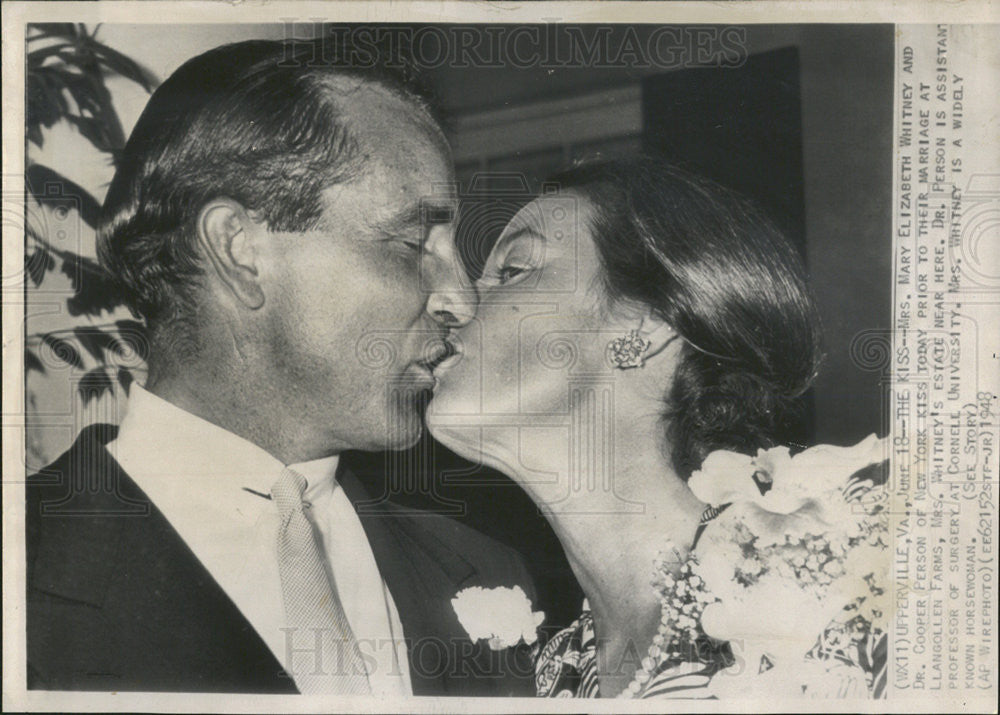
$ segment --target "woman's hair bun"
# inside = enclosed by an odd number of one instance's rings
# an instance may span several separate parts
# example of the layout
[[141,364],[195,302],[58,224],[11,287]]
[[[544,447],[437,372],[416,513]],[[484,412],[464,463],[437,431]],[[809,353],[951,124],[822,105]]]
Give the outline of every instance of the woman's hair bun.
[[778,229],[751,201],[710,181],[655,159],[643,158],[585,163],[554,177],[563,190],[572,190],[591,202],[590,227],[604,270],[604,283],[610,300],[630,300],[647,306],[686,340],[672,385],[666,386],[664,415],[673,464],[683,479],[698,468],[707,454],[719,448],[754,454],[757,448],[773,446],[793,406],[815,377],[821,357],[818,316],[799,255]]

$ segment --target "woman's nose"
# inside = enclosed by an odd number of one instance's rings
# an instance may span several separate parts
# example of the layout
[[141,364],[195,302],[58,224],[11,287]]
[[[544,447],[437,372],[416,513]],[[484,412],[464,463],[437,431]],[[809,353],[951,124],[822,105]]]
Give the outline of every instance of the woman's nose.
[[475,317],[479,302],[477,290],[469,279],[456,247],[453,236],[440,237],[434,242],[427,266],[430,291],[427,303],[427,311],[436,322],[448,328],[459,328],[469,323]]
[[478,299],[464,294],[470,292],[475,296],[475,291],[470,286],[463,294],[453,291],[438,291],[431,294],[428,303],[428,312],[437,322],[446,327],[453,328],[461,327],[471,322],[475,316],[478,305]]

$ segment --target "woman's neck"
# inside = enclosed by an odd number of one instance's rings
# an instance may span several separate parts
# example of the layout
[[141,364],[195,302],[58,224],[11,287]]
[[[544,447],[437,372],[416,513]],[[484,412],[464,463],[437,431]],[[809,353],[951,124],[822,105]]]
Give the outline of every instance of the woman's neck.
[[[557,510],[543,502],[549,521],[565,549],[571,567],[589,602],[594,617],[600,687],[604,696],[614,696],[628,685],[647,652],[660,621],[660,601],[650,584],[656,556],[671,544],[685,554],[694,537],[703,507],[672,469],[663,449],[663,426],[657,414],[645,417],[616,419],[612,471],[602,488],[570,490],[570,497],[561,499]],[[569,474],[568,484],[586,484],[581,474]]]

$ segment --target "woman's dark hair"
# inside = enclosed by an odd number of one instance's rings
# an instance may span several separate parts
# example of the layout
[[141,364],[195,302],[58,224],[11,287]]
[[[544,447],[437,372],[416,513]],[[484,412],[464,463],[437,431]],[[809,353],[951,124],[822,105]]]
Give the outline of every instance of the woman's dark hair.
[[218,47],[186,62],[154,92],[121,154],[103,208],[98,234],[98,252],[102,263],[116,281],[129,307],[152,323],[171,323],[191,310],[188,286],[202,272],[193,225],[206,202],[225,195],[262,216],[273,231],[305,231],[315,226],[321,214],[320,195],[325,188],[350,178],[358,171],[362,156],[342,115],[341,100],[331,90],[330,77],[351,77],[379,85],[414,104],[415,112],[426,112],[432,121],[438,120],[431,98],[402,51],[384,52],[379,44],[353,45],[345,39],[320,38],[316,40],[250,41]]
[[754,454],[757,448],[773,446],[787,410],[812,382],[820,360],[818,315],[806,283],[801,259],[779,230],[748,200],[708,180],[646,156],[630,160],[587,162],[552,178],[561,188],[586,197],[592,208],[591,229],[604,270],[603,278],[609,299],[643,303],[684,338],[679,366],[666,394],[665,421],[673,465],[680,476],[686,480],[712,450],[725,449]]

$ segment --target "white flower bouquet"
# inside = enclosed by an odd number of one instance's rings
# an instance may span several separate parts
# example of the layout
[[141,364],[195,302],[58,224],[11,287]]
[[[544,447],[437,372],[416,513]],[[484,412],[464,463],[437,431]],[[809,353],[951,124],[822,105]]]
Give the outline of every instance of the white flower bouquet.
[[884,685],[885,622],[888,574],[887,529],[878,490],[862,478],[866,468],[884,461],[885,443],[873,435],[852,448],[818,446],[792,456],[786,447],[762,450],[754,457],[726,451],[713,452],[688,482],[696,497],[721,511],[705,526],[695,549],[679,568],[657,564],[664,615],[681,642],[693,642],[700,632],[716,640],[729,641],[736,663],[714,675],[709,689],[719,697],[738,697],[754,691],[789,697],[878,697]]

